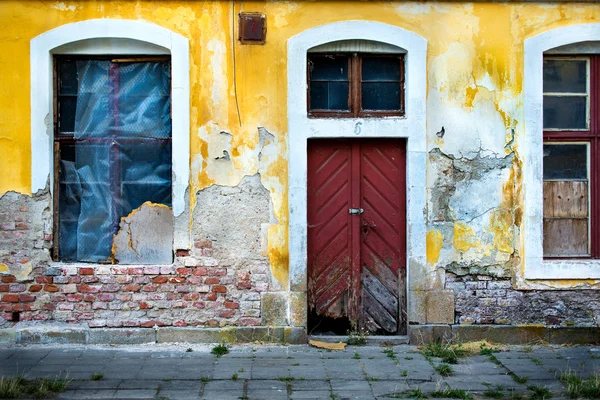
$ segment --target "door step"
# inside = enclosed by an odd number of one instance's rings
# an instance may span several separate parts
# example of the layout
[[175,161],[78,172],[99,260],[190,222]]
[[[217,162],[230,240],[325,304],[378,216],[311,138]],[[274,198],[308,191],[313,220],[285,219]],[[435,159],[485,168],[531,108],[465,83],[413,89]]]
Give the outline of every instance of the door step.
[[[408,336],[391,335],[389,336],[367,336],[367,345],[397,345],[408,344],[409,340]],[[347,335],[309,335],[308,338],[310,340],[320,341],[330,343],[345,342],[349,339]]]

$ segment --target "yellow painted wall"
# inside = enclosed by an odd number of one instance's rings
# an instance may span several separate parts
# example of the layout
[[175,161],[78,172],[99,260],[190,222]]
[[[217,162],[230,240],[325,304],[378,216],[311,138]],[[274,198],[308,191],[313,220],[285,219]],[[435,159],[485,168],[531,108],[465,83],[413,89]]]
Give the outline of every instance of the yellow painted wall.
[[[287,283],[287,145],[286,42],[289,37],[315,26],[345,20],[358,19],[378,21],[402,27],[427,38],[428,95],[435,93],[436,102],[459,109],[468,116],[483,114],[501,121],[507,129],[515,128],[516,144],[523,129],[523,42],[525,38],[556,27],[600,20],[600,5],[594,3],[576,4],[549,4],[429,2],[369,2],[315,1],[311,2],[221,1],[0,1],[0,194],[11,191],[30,194],[30,88],[29,41],[34,37],[63,24],[96,18],[142,19],[170,29],[188,38],[191,46],[191,204],[193,208],[195,192],[212,184],[235,185],[246,175],[261,172],[263,184],[270,191],[278,224],[269,229],[269,254],[276,278]],[[241,10],[266,13],[268,20],[267,43],[263,46],[235,45],[237,82],[233,80],[232,46],[236,33],[232,32],[232,20]],[[225,171],[216,169],[210,150],[220,131],[230,131],[233,167]],[[260,163],[253,155],[258,142],[257,127],[264,127],[276,137],[277,152]],[[497,236],[492,245],[497,251],[505,251],[511,239],[503,234],[506,228],[502,215],[496,215],[491,230],[497,229]],[[428,234],[428,262],[433,263],[443,259],[440,254],[443,238],[439,232]],[[458,248],[481,248],[475,239],[459,235],[470,232],[469,226],[457,226],[455,231],[460,234],[451,241]],[[511,212],[521,206],[520,190],[510,189],[498,212]],[[435,136],[438,126],[427,127],[429,144],[443,146]],[[514,167],[510,178],[515,180],[517,189],[521,181],[520,168]],[[235,95],[236,82],[241,126],[238,122]]]

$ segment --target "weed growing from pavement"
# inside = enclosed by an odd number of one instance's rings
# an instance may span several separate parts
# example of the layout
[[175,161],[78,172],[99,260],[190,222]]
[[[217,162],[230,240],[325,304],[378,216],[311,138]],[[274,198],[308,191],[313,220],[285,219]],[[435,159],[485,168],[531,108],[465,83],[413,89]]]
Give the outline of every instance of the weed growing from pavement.
[[401,376],[403,377],[407,377],[408,375],[408,370],[404,370],[401,372]]
[[439,373],[442,376],[448,376],[452,375],[453,371],[450,365],[448,364],[442,363],[434,367],[435,371]]
[[200,377],[200,381],[204,383],[210,382],[211,380],[211,378],[207,376],[202,376],[204,377]]
[[96,372],[98,373],[94,373],[91,377],[91,379],[95,381],[100,380],[102,380],[104,378],[104,374],[102,373]]
[[423,355],[427,358],[434,357],[441,358],[444,363],[452,364],[456,364],[458,362],[458,358],[464,357],[468,355],[467,351],[461,348],[461,345],[452,345],[449,343],[436,342],[438,343],[429,343],[424,345],[422,351]]
[[290,382],[295,380],[295,378],[290,376],[282,376],[277,378],[279,381],[286,382]]
[[499,399],[504,397],[504,393],[503,392],[496,389],[487,389],[483,394],[485,397]]
[[540,366],[542,365],[541,359],[540,361],[538,358],[530,358],[530,359],[535,365]]
[[353,356],[354,359],[359,359],[361,358],[359,354],[356,352],[355,352]]
[[540,400],[549,399],[553,396],[552,395],[548,388],[544,387],[534,386],[528,386],[528,390],[533,391],[530,395],[530,399],[535,400]]
[[385,349],[382,351],[387,357],[392,359],[396,359],[396,355],[392,348],[388,349]]
[[582,379],[570,371],[568,371],[559,376],[559,380],[567,385],[567,393],[570,398],[581,398],[600,399],[600,370],[593,376],[588,379]]
[[22,376],[8,378],[0,377],[0,398],[5,399],[20,399],[24,397],[33,397],[38,399],[42,399],[51,396],[53,397],[57,394],[64,391],[71,380],[68,378],[65,379],[61,378],[46,378],[29,380]]
[[406,360],[412,360],[415,358],[408,356],[403,358]]
[[363,329],[358,329],[360,330],[352,330],[347,332],[348,336],[347,341],[346,341],[348,345],[361,346],[363,346],[367,344],[368,333],[369,332]]
[[472,396],[464,390],[460,389],[443,389],[445,390],[431,392],[429,396],[433,398],[451,398],[456,399],[471,400]]
[[233,381],[237,381],[239,378],[238,374],[236,373],[234,373],[231,378]]
[[193,352],[193,349],[191,348],[187,348],[186,352]]
[[484,341],[480,346],[480,355],[493,355],[493,353],[496,353],[501,352],[499,351],[501,350],[496,347],[487,347],[487,345]]
[[217,357],[220,357],[228,353],[229,353],[229,349],[227,345],[224,343],[212,347],[211,354],[213,354]]
[[527,377],[522,377],[517,375],[513,372],[509,372],[509,374],[515,382],[522,384],[528,383],[527,382],[529,378]]

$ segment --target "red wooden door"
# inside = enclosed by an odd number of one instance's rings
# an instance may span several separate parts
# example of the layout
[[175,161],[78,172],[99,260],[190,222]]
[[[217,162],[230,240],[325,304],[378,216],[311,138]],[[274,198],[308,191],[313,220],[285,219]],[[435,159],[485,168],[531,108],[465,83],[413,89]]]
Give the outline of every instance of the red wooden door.
[[318,328],[344,333],[347,329],[359,327],[378,334],[405,334],[405,324],[406,229],[405,204],[405,141],[398,139],[309,140],[308,149],[308,279],[309,329]]

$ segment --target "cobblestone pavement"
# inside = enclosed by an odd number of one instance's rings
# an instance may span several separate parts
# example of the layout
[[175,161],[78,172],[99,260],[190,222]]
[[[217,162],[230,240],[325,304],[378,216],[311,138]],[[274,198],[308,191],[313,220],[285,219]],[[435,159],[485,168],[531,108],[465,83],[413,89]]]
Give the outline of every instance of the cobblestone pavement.
[[[566,398],[566,388],[557,378],[566,371],[572,371],[585,378],[597,373],[600,366],[600,347],[512,346],[492,355],[475,355],[460,359],[449,376],[443,376],[435,369],[442,361],[436,358],[426,359],[416,346],[405,345],[390,347],[368,346],[360,347],[348,346],[345,351],[328,351],[306,346],[232,346],[229,353],[219,358],[211,353],[211,346],[137,346],[101,347],[51,346],[33,345],[27,346],[0,347],[0,376],[8,377],[23,374],[29,379],[58,376],[71,378],[68,388],[58,397],[64,399],[278,399],[379,399],[418,396],[418,389],[426,397],[439,396],[444,389],[458,389],[475,398],[495,395],[515,399],[535,398],[535,388],[549,388],[554,398]],[[92,374],[104,374],[101,380],[91,380]]]

